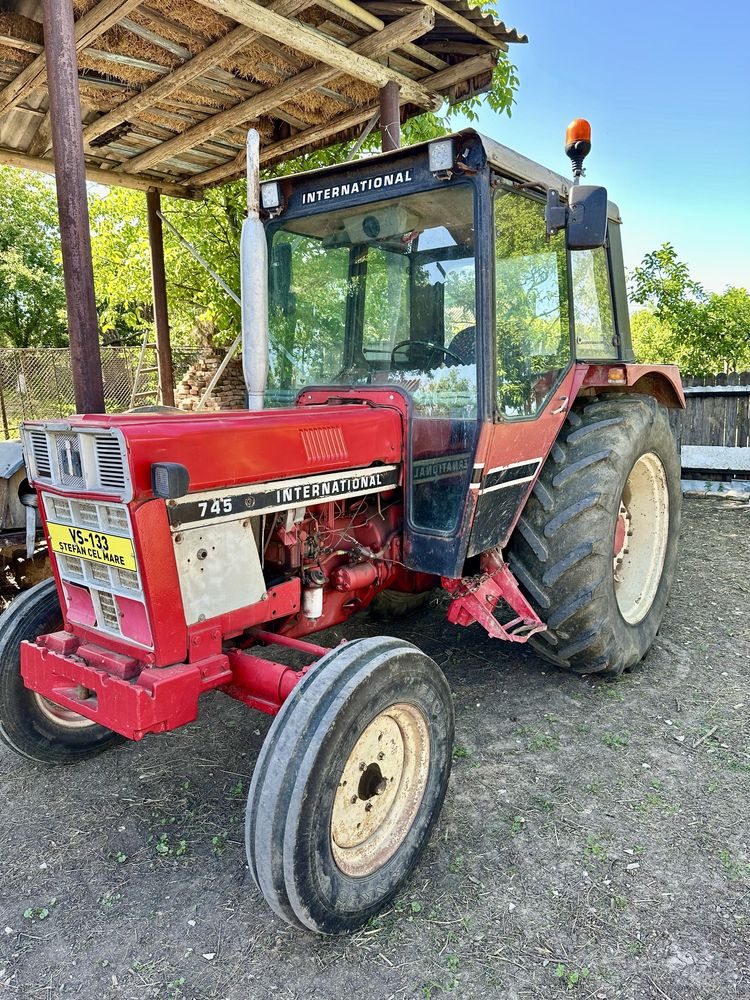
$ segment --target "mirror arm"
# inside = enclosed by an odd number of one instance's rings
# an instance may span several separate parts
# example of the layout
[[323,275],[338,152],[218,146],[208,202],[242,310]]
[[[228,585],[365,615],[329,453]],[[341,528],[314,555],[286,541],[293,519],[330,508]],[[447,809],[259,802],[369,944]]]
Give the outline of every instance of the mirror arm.
[[568,205],[560,203],[560,191],[550,188],[547,192],[547,197],[545,209],[546,237],[546,241],[549,242],[551,237],[566,227],[568,219]]

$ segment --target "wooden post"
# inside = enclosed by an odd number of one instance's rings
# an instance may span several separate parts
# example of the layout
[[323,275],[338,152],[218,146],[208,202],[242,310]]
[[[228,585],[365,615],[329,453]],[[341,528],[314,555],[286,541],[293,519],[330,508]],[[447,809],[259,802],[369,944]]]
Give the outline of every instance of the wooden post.
[[399,149],[401,144],[400,127],[400,93],[398,84],[390,80],[380,90],[380,106],[381,146],[383,152]]
[[161,405],[175,406],[174,393],[173,364],[170,337],[164,254],[162,221],[159,214],[161,207],[160,192],[151,188],[146,194],[154,315],[160,397]]
[[71,0],[44,0],[42,6],[53,154],[56,167],[56,184],[73,381],[77,412],[104,412],[105,408],[90,237],[73,10]]

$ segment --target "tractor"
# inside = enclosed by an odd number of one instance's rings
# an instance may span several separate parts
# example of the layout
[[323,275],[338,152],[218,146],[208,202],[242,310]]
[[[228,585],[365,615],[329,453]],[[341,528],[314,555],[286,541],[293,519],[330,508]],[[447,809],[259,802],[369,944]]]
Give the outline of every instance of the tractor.
[[19,755],[48,765],[78,761],[128,741],[194,722],[202,695],[214,689],[274,717],[254,768],[246,812],[246,856],[254,882],[274,912],[292,924],[322,933],[346,932],[368,921],[401,889],[429,839],[448,788],[454,735],[451,691],[438,665],[415,645],[388,636],[359,638],[327,648],[310,638],[368,608],[408,613],[441,587],[450,623],[481,626],[492,638],[531,645],[543,658],[578,674],[614,678],[643,659],[662,621],[675,569],[680,513],[680,468],[668,410],[685,405],[677,368],[633,363],[618,210],[602,187],[579,183],[590,144],[589,124],[579,118],[567,130],[572,181],[469,129],[406,148],[260,183],[257,133],[248,134],[248,208],[241,239],[243,360],[249,408],[237,412],[92,414],[23,424],[29,480],[36,491],[55,576],[18,596],[0,622],[0,738]]

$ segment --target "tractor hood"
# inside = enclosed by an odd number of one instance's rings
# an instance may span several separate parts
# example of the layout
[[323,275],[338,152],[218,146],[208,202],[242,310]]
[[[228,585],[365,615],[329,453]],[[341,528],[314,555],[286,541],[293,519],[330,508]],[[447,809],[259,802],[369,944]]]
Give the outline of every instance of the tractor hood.
[[[303,406],[283,410],[239,411],[204,414],[156,413],[76,416],[64,421],[35,421],[24,424],[24,434],[36,485],[68,491],[73,486],[55,472],[67,453],[59,447],[78,449],[76,461],[83,466],[83,478],[88,479],[86,464],[89,453],[98,469],[102,461],[112,483],[119,471],[111,467],[126,457],[129,470],[121,470],[123,487],[117,491],[123,501],[152,498],[151,465],[160,462],[178,463],[188,469],[191,493],[237,485],[292,479],[345,470],[401,463],[403,450],[402,416],[396,409],[363,403],[356,404]],[[87,441],[93,436],[94,447],[75,442],[76,432]],[[106,479],[101,479],[105,487],[91,491],[107,495]],[[109,451],[101,445],[102,439],[110,443]]]

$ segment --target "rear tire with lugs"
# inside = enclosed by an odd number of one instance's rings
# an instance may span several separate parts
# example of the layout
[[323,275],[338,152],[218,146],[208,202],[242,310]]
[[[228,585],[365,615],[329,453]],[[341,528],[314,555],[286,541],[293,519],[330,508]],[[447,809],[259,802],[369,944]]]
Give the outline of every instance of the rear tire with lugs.
[[397,639],[378,637],[356,640],[325,655],[295,687],[272,724],[257,761],[248,797],[246,821],[246,850],[252,876],[271,908],[287,922],[321,933],[336,933],[355,929],[383,908],[401,888],[423,851],[442,806],[450,773],[454,728],[451,692],[439,667],[415,646]]
[[663,618],[675,569],[680,520],[680,464],[666,409],[651,397],[635,394],[613,394],[590,401],[580,401],[572,410],[544,466],[511,539],[509,561],[517,578],[548,629],[534,637],[532,644],[542,656],[577,673],[617,676],[639,662],[652,644]]

